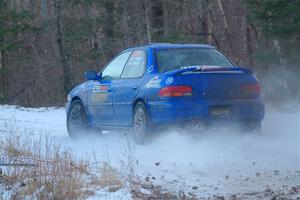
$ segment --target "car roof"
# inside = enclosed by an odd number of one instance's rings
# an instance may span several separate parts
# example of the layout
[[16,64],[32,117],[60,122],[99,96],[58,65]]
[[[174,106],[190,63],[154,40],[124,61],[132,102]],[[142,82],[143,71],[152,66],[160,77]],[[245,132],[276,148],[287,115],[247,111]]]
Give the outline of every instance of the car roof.
[[133,47],[126,49],[127,50],[132,49],[147,48],[160,49],[164,49],[181,48],[210,48],[215,48],[214,46],[203,44],[181,44],[165,43],[149,43],[151,44],[144,45]]

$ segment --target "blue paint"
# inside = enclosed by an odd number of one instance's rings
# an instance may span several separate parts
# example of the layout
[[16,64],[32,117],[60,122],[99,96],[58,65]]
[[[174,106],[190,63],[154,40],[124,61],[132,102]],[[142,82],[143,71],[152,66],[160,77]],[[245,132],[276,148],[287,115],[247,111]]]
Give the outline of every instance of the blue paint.
[[[245,85],[258,84],[257,80],[250,69],[237,67],[229,59],[228,61],[233,65],[225,68],[215,69],[195,67],[181,68],[161,73],[159,72],[156,53],[161,50],[184,49],[214,49],[214,47],[208,45],[188,44],[154,44],[130,48],[122,51],[119,55],[125,52],[137,50],[142,50],[146,52],[146,62],[143,76],[131,78],[117,78],[110,80],[103,80],[100,71],[96,80],[91,80],[81,84],[74,88],[69,94],[66,109],[68,111],[71,101],[77,98],[81,100],[85,108],[90,125],[98,127],[107,126],[116,127],[114,126],[129,127],[132,125],[132,120],[134,106],[137,101],[141,101],[145,104],[150,120],[153,125],[160,125],[178,122],[187,122],[193,119],[204,121],[209,121],[214,120],[215,116],[211,116],[210,109],[219,106],[228,107],[230,110],[230,116],[226,116],[226,121],[254,121],[261,122],[264,117],[264,103],[259,94],[249,94],[244,91],[243,86]],[[168,97],[161,97],[157,94],[161,88],[168,86],[181,86],[183,85],[192,86],[192,96]],[[92,101],[92,91],[95,86],[104,86],[107,99],[100,95],[99,101]]]

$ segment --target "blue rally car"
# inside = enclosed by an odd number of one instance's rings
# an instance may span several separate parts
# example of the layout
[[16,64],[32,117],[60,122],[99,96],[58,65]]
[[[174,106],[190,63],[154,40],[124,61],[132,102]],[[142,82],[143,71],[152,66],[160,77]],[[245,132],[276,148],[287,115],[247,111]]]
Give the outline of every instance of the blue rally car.
[[108,129],[126,127],[133,128],[133,136],[137,143],[144,143],[154,128],[169,125],[182,125],[193,122],[205,125],[209,125],[218,122],[238,123],[248,130],[259,129],[264,116],[264,105],[262,100],[259,82],[251,70],[247,68],[238,67],[225,56],[212,46],[195,44],[150,44],[124,50],[118,55],[99,72],[89,71],[85,73],[87,81],[77,86],[68,94],[66,107],[67,115],[67,127],[70,136],[74,138],[83,134],[90,128]]

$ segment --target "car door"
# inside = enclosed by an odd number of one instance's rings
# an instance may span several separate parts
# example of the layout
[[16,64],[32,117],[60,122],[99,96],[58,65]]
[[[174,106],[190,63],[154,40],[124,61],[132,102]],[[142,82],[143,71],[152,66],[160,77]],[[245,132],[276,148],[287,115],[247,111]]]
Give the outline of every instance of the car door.
[[88,108],[93,124],[98,126],[107,125],[111,125],[114,121],[114,113],[112,105],[113,99],[113,95],[112,82],[115,80],[120,79],[121,74],[126,63],[128,59],[132,52],[133,51],[127,51],[122,53],[112,60],[100,73],[99,80],[93,81],[89,87],[88,102]]
[[146,53],[143,49],[139,49],[133,51],[125,66],[120,79],[114,80],[112,84],[112,88],[114,91],[113,104],[113,108],[115,116],[115,122],[120,125],[127,126],[131,124],[132,116],[132,105],[135,98],[141,86],[143,80],[143,76],[145,72],[146,64]]

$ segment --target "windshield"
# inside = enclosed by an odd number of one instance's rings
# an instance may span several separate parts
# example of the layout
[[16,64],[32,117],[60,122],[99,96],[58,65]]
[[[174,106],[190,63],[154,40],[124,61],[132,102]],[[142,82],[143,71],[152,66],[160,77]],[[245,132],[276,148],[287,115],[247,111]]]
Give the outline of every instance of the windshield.
[[193,48],[185,49],[179,48],[177,49],[165,49],[156,51],[156,56],[158,67],[158,72],[165,72],[178,69],[189,66],[211,66],[224,67],[229,68],[234,66],[225,56],[215,49]]

